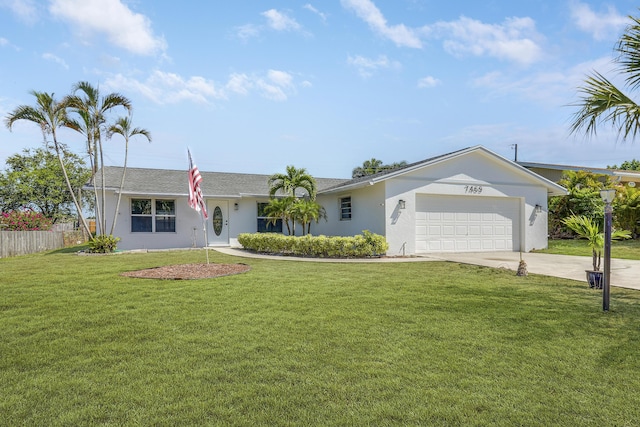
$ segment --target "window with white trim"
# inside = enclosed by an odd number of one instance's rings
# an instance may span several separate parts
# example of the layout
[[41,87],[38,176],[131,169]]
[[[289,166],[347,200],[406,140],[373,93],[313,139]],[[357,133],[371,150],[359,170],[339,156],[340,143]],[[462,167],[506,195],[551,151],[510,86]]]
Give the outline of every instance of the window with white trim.
[[352,208],[351,197],[349,196],[347,197],[343,197],[339,199],[340,207],[340,219],[341,221],[346,220],[351,220],[352,216]]
[[268,217],[265,212],[265,208],[270,204],[267,203],[258,202],[257,207],[258,212],[257,217],[257,232],[261,233],[264,232],[282,233],[283,229],[283,223],[282,219],[275,219],[275,224],[272,218]]
[[131,232],[143,232],[150,233],[155,232],[159,233],[164,232],[176,232],[176,225],[175,200],[159,199],[131,199]]

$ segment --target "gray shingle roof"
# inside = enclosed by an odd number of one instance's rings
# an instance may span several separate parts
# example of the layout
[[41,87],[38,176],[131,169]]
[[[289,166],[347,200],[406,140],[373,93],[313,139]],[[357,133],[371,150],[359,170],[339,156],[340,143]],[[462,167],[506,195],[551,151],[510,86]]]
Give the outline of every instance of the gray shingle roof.
[[[133,194],[145,194],[156,195],[160,194],[177,196],[188,194],[188,170],[178,170],[135,168],[127,168],[126,177],[123,192]],[[202,179],[201,187],[205,197],[218,197],[225,196],[238,197],[242,195],[269,196],[268,180],[270,175],[236,173],[212,172],[205,172],[201,171]],[[106,166],[105,171],[106,188],[114,190],[119,188],[123,167]],[[343,179],[323,178],[316,178],[316,182],[318,191],[335,186],[348,180]],[[96,179],[97,185],[101,186],[101,173],[99,172]]]

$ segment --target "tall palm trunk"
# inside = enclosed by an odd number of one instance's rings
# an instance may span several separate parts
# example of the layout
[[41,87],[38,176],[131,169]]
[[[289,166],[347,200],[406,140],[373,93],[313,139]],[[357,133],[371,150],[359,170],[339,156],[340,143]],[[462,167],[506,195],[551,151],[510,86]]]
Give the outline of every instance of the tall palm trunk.
[[123,191],[125,181],[125,177],[127,169],[128,151],[129,138],[127,134],[125,137],[125,153],[123,165],[123,170],[118,195],[116,206],[114,214],[114,218],[112,224],[110,234],[113,235],[116,226],[116,222],[118,217],[119,208],[121,201],[122,189]]
[[90,239],[92,236],[90,229],[82,212],[82,210],[74,191],[69,178],[64,162],[59,144],[57,140],[57,136],[56,131],[54,126],[52,129],[52,136],[54,144],[54,148],[56,152],[67,187],[77,211],[79,219],[85,231]]

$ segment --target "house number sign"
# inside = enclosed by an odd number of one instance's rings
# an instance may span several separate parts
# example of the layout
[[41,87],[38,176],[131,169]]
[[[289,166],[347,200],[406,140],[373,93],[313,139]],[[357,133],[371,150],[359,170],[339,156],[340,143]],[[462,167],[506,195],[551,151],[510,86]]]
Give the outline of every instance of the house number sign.
[[468,194],[478,194],[482,193],[483,189],[483,187],[478,185],[472,186],[474,185],[467,185],[465,186],[464,187],[464,192]]
[[212,219],[214,232],[215,232],[216,236],[220,236],[223,226],[223,216],[222,211],[219,206],[216,206],[214,210]]

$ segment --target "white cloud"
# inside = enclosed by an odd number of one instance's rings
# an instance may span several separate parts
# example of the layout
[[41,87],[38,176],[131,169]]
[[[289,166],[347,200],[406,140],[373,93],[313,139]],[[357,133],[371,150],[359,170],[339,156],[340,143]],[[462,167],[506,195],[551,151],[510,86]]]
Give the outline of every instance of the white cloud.
[[462,16],[457,21],[439,22],[432,26],[424,27],[423,31],[427,34],[442,39],[445,50],[454,55],[459,56],[470,54],[476,56],[488,56],[513,61],[524,65],[528,65],[542,58],[542,49],[535,40],[543,38],[535,30],[535,22],[530,18],[508,18],[501,24],[488,24]]
[[62,59],[55,55],[50,53],[44,53],[42,56],[43,59],[55,62],[56,63],[63,67],[63,68],[68,70],[69,68],[68,64]]
[[413,29],[409,28],[402,24],[389,26],[385,18],[382,13],[371,0],[340,0],[343,7],[353,10],[359,18],[366,22],[374,32],[378,33],[379,35],[392,41],[400,47],[422,48],[422,42]]
[[273,70],[268,70],[267,76],[270,81],[275,84],[281,87],[292,87],[293,77],[292,75],[288,73],[283,71]]
[[575,1],[570,4],[572,18],[577,27],[584,32],[590,33],[595,40],[604,40],[611,37],[616,37],[629,23],[628,18],[619,14],[614,6],[609,6],[606,12],[598,14],[592,10],[588,4]]
[[287,31],[298,30],[302,27],[294,20],[296,19],[291,18],[284,13],[280,12],[275,9],[269,9],[261,14],[267,19],[269,27],[277,31]]
[[226,100],[232,94],[247,96],[254,92],[265,98],[276,101],[284,101],[288,99],[289,95],[296,92],[296,86],[293,76],[287,72],[276,70],[269,70],[263,75],[250,75],[243,73],[232,73],[225,84],[219,85],[201,76],[183,77],[177,74],[156,70],[144,81],[118,74],[107,79],[104,84],[111,89],[120,92],[126,91],[139,93],[157,104],[172,104],[186,101],[201,104],[208,104],[217,100]]
[[427,76],[420,79],[419,78],[418,84],[418,88],[429,88],[437,86],[441,84],[441,81],[431,76]]
[[[551,69],[524,75],[522,73],[510,74],[499,72],[488,73],[472,81],[474,87],[486,90],[490,98],[510,97],[515,95],[553,109],[559,106],[567,106],[577,98],[577,88],[582,85],[587,74],[594,69],[606,74],[610,71],[612,66],[610,58],[601,58],[593,61],[578,64],[566,69]],[[615,77],[611,79],[617,84]],[[566,114],[570,116],[570,110]]]
[[260,32],[260,28],[252,24],[246,24],[241,26],[236,27],[236,33],[237,37],[244,41],[246,41],[251,38],[259,36]]
[[293,76],[287,72],[275,70],[268,70],[266,78],[256,78],[256,87],[260,90],[263,97],[276,101],[284,101],[288,99],[288,93],[296,90],[293,84]]
[[326,22],[327,18],[327,14],[320,11],[310,4],[305,4],[303,7],[303,8],[312,12],[319,16],[322,20],[324,22]]
[[33,0],[0,0],[0,6],[10,9],[20,20],[29,24],[35,23],[38,19],[38,10],[36,2]]
[[9,41],[5,38],[4,37],[0,37],[0,46],[7,46],[9,45]]
[[229,91],[242,95],[248,95],[253,85],[250,78],[245,74],[239,74],[233,73],[230,77],[225,87]]
[[166,47],[166,43],[162,37],[155,36],[151,28],[151,22],[146,16],[132,11],[119,0],[52,0],[49,9],[52,15],[68,22],[82,34],[91,35],[95,33],[104,34],[111,43],[136,54],[149,55],[164,51]]
[[537,42],[543,38],[536,30],[534,21],[530,18],[508,18],[501,24],[487,24],[470,18],[462,17],[455,21],[441,22],[430,25],[426,25],[418,29],[406,27],[402,24],[390,26],[382,13],[371,0],[341,0],[342,6],[355,12],[357,16],[368,24],[373,31],[383,37],[392,41],[399,47],[421,48],[423,44],[423,38],[443,39],[444,49],[452,55],[461,56],[469,54],[476,56],[488,56],[516,62],[524,65],[528,65],[539,60],[542,56],[542,49]]
[[384,54],[375,59],[368,58],[363,56],[358,55],[354,57],[348,55],[347,62],[348,64],[357,68],[360,75],[365,78],[370,77],[374,74],[374,72],[380,69],[400,69],[401,65],[399,62],[390,60]]
[[247,24],[235,27],[235,36],[246,42],[251,38],[258,37],[265,28],[269,28],[276,31],[299,31],[304,33],[301,25],[294,19],[290,17],[285,13],[275,9],[271,9],[261,13],[261,14],[267,21],[266,26],[264,25]]
[[109,78],[105,81],[105,85],[118,91],[134,91],[140,93],[154,102],[160,104],[170,104],[185,101],[190,101],[202,104],[206,104],[212,99],[224,99],[226,95],[221,91],[217,90],[215,84],[211,81],[199,76],[194,76],[186,79],[174,73],[169,73],[156,70],[144,81],[139,81],[135,79],[119,74]]

